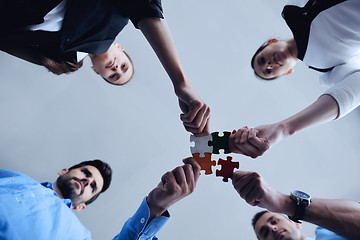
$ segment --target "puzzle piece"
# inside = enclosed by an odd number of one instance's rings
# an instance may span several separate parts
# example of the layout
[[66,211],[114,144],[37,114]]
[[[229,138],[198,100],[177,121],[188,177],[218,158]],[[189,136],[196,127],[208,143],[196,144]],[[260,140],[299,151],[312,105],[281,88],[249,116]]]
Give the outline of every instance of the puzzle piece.
[[229,146],[229,140],[230,132],[225,131],[224,133],[223,131],[223,136],[219,136],[219,132],[215,132],[211,133],[212,137],[212,141],[209,141],[209,146],[212,146],[213,148],[213,149],[212,153],[217,154],[219,154],[219,150],[222,149],[223,149],[225,154],[230,153],[231,153]]
[[195,142],[195,146],[190,148],[192,154],[196,153],[200,153],[200,157],[205,157],[205,154],[203,153],[212,153],[213,149],[208,143],[211,139],[212,141],[212,135],[208,135],[200,137],[196,137],[193,135],[190,136],[190,141],[193,142]]
[[196,160],[201,167],[201,170],[205,170],[205,175],[209,175],[213,173],[212,170],[212,166],[214,166],[216,165],[216,161],[212,161],[211,158],[212,153],[204,153],[205,157],[200,157],[200,153],[196,153],[192,154],[194,159]]
[[216,170],[216,176],[222,176],[224,182],[228,182],[228,178],[232,178],[234,169],[236,168],[239,169],[239,162],[231,162],[232,158],[231,156],[227,156],[227,160],[224,160],[220,158],[218,161],[218,165],[222,165],[221,170]]

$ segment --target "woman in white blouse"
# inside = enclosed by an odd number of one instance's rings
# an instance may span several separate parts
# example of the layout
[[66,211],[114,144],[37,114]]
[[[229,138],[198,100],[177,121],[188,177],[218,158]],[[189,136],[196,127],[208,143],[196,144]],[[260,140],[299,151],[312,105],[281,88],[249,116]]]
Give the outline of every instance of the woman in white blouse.
[[360,103],[360,0],[289,0],[283,10],[282,15],[293,34],[293,38],[283,41],[275,39],[270,39],[258,49],[251,61],[255,75],[265,80],[273,80],[280,76],[291,74],[293,68],[299,61],[303,61],[310,68],[321,72],[320,81],[330,86],[314,103],[298,113],[277,123],[259,126],[254,129],[243,128],[232,134],[230,143],[232,151],[256,158],[264,153],[268,148],[286,137],[306,128],[325,123],[344,116],[357,107]]

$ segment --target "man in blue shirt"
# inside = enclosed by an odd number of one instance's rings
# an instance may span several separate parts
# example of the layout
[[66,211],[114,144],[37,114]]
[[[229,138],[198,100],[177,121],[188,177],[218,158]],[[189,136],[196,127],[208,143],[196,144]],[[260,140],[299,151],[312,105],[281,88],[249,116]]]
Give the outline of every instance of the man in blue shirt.
[[[301,230],[301,226],[299,220],[303,220],[321,226],[316,229],[316,240],[333,240],[360,239],[360,205],[356,202],[348,200],[336,200],[312,198],[306,193],[299,191],[294,191],[289,195],[281,193],[271,187],[257,172],[241,171],[235,171],[232,180],[234,188],[247,203],[253,206],[258,206],[270,210],[260,212],[255,215],[252,222],[256,236],[260,240],[306,240],[315,239],[305,237]],[[290,216],[288,219],[285,215]]]
[[[18,172],[2,169],[0,171],[0,240],[18,240],[29,239],[44,240],[55,239],[64,240],[68,239],[75,240],[91,239],[91,234],[79,221],[71,209],[79,211],[85,209],[87,205],[96,199],[100,193],[105,191],[110,185],[112,172],[109,165],[99,160],[81,162],[68,169],[62,169],[57,180],[53,183],[39,183],[27,176]],[[135,215],[126,222],[122,230],[114,239],[157,239],[155,235],[169,219],[168,207],[193,192],[199,176],[200,167],[193,158],[183,159],[184,164],[164,174],[161,181],[157,187],[153,189],[143,201]]]

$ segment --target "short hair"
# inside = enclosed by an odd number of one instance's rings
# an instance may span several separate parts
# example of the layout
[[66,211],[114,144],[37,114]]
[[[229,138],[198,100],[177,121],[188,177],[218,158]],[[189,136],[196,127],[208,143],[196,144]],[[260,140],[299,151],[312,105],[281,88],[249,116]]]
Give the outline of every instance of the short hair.
[[255,214],[252,220],[252,225],[255,230],[255,226],[260,217],[264,215],[264,214],[270,212],[266,210],[262,211],[261,211]]
[[121,86],[127,84],[132,78],[134,74],[134,65],[132,60],[128,54],[127,55],[126,51],[123,51],[124,53],[128,58],[132,66],[133,71],[132,74],[127,82],[120,84],[116,84],[111,82],[106,79],[107,78],[102,77],[106,82],[112,85],[119,86]]
[[261,45],[257,50],[253,56],[251,60],[251,66],[254,71],[255,76],[260,79],[263,80],[274,80],[279,77],[277,76],[270,78],[264,78],[257,74],[254,68],[254,64],[256,56],[265,48],[269,45],[268,41],[267,41]]
[[86,202],[84,203],[88,205],[89,204],[96,200],[100,193],[104,192],[109,188],[112,178],[112,170],[109,164],[106,163],[98,159],[96,159],[94,160],[84,161],[69,168],[69,171],[73,169],[79,168],[84,166],[89,165],[97,168],[99,171],[103,179],[104,183],[102,188],[100,192],[94,196],[89,200]]

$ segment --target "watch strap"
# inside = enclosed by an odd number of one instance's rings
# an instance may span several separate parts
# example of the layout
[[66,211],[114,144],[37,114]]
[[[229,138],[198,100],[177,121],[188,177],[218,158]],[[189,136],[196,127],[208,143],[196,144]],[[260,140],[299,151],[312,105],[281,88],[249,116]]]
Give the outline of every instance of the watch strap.
[[290,217],[289,218],[293,221],[298,223],[302,223],[298,220],[303,220],[304,216],[305,216],[306,210],[308,206],[308,203],[304,201],[299,201],[296,205],[295,212],[294,216]]

